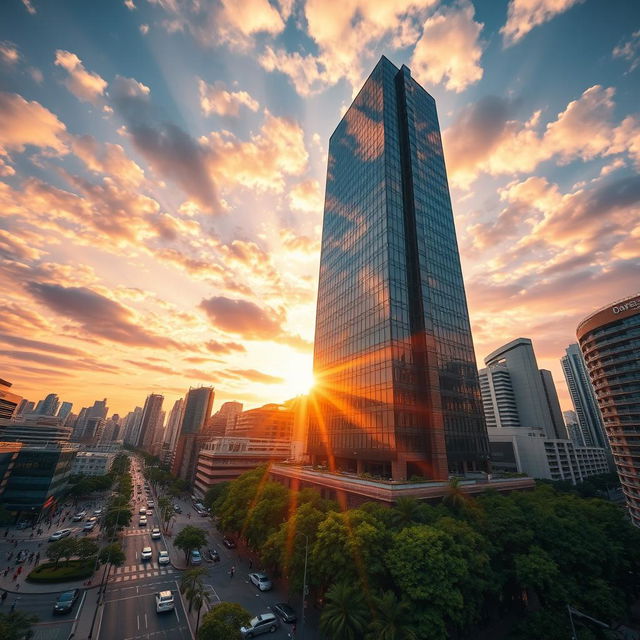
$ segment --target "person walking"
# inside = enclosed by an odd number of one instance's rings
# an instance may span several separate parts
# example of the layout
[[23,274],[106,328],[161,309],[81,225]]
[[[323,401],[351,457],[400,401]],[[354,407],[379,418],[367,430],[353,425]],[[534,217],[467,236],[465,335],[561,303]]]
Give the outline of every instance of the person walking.
[[8,593],[5,589],[0,597],[0,604],[3,604],[6,599],[8,595]]
[[253,569],[252,568],[252,559],[249,559],[249,570]]

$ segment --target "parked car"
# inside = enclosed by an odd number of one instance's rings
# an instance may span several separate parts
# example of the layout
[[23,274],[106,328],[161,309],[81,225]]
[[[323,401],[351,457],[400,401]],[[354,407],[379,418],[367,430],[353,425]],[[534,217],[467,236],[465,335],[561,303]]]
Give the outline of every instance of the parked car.
[[151,547],[144,547],[141,552],[141,556],[140,556],[142,561],[147,561],[152,559],[152,551]]
[[199,550],[193,550],[191,551],[190,556],[190,564],[193,565],[200,565],[202,562],[202,556]]
[[101,508],[99,508],[95,509],[94,512],[93,512],[95,516],[99,516],[102,515],[103,511],[103,509]]
[[295,611],[289,604],[285,603],[277,603],[271,607],[272,611],[282,620],[287,623],[294,623],[297,621],[297,617]]
[[249,573],[250,581],[262,591],[267,591],[272,589],[272,583],[266,573],[262,572]]
[[171,611],[175,608],[175,603],[173,595],[170,590],[166,590],[155,594],[156,606],[156,612],[159,613]]
[[139,522],[139,526],[147,526],[147,517],[143,515],[143,516],[140,517]]
[[177,513],[182,513],[182,509],[180,505],[176,504],[174,504],[174,511]]
[[225,536],[223,539],[223,543],[225,547],[229,549],[233,549],[236,548],[236,544],[234,540],[232,538]]
[[78,588],[61,593],[58,597],[54,605],[53,610],[53,614],[62,614],[70,612],[74,605],[79,595],[80,591]]
[[148,500],[147,503],[147,507],[149,508],[153,508],[154,506],[154,502],[152,500]]
[[83,527],[83,531],[88,532],[93,531],[97,524],[97,520],[96,522],[95,520],[90,522],[89,521],[85,523]]
[[243,638],[249,638],[266,633],[273,633],[280,625],[278,618],[272,613],[263,613],[251,619],[247,626],[241,627],[240,631]]
[[139,515],[146,515],[147,513],[147,511],[145,507],[141,507],[139,510]]
[[77,522],[81,521],[86,515],[86,510],[82,510],[78,512],[73,516],[72,521]]
[[161,537],[161,533],[160,529],[156,527],[157,528],[153,528],[151,532],[151,538],[154,539],[160,539]]
[[212,562],[218,562],[220,561],[220,557],[218,552],[214,549],[209,549],[208,552],[208,556]]
[[170,558],[168,552],[169,551],[163,550],[159,552],[158,557],[158,564],[161,565],[169,564],[170,562]]
[[56,531],[50,535],[49,540],[50,541],[56,541],[61,539],[70,535],[72,529],[66,528]]

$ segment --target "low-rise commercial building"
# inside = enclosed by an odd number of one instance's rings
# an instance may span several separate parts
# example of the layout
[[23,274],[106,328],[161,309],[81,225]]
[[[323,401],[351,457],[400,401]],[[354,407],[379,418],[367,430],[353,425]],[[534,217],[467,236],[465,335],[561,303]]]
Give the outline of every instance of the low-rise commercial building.
[[91,451],[78,451],[73,463],[71,471],[72,475],[98,476],[105,475],[110,471],[115,455],[114,453]]

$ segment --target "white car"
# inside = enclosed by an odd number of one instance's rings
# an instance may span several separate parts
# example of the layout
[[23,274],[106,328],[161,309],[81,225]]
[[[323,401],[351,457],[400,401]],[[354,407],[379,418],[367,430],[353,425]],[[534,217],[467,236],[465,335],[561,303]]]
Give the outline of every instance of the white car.
[[151,560],[152,558],[152,551],[151,547],[144,547],[141,552],[141,560],[144,561]]
[[161,534],[160,529],[156,527],[157,528],[153,528],[151,532],[151,538],[154,539],[159,539],[161,538]]
[[145,507],[141,507],[139,510],[139,515],[146,515],[147,513],[147,511]]
[[49,538],[49,541],[56,541],[68,536],[71,534],[71,529],[67,528],[63,529],[53,532]]
[[272,587],[272,583],[266,573],[260,572],[255,573],[250,573],[249,576],[250,580],[254,585],[258,587],[260,591],[269,591]]
[[168,552],[169,551],[163,550],[159,552],[158,557],[158,564],[161,565],[169,564],[170,562],[170,558]]
[[156,606],[156,612],[160,613],[168,611],[172,611],[175,607],[175,603],[173,595],[170,590],[166,590],[155,594]]
[[147,526],[147,519],[144,515],[140,517],[139,522],[139,526]]

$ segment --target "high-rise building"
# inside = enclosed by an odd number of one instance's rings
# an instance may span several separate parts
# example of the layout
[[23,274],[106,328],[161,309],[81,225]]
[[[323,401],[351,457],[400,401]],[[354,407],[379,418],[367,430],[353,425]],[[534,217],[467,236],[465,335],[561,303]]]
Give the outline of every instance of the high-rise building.
[[10,382],[0,379],[0,419],[9,419],[16,413],[17,415],[17,407],[22,401],[21,397],[9,391],[12,385]]
[[56,416],[60,403],[59,399],[57,394],[52,393],[47,395],[44,399],[38,402],[38,406],[36,408],[36,413],[40,415],[51,416]]
[[602,418],[593,387],[590,380],[583,357],[577,344],[570,344],[566,350],[566,355],[561,358],[561,364],[582,437],[587,445],[609,448],[609,444],[605,434]]
[[294,418],[294,410],[284,405],[271,403],[258,408],[245,411],[238,416],[234,426],[227,429],[226,435],[230,437],[241,437],[253,439],[263,439],[292,441]]
[[19,403],[14,413],[14,416],[22,416],[34,413],[35,407],[35,403],[26,399],[22,399]]
[[173,452],[175,449],[183,417],[184,405],[184,398],[176,400],[170,412],[165,431],[165,442],[167,443],[169,452]]
[[157,439],[157,427],[161,413],[164,397],[159,394],[150,394],[146,399],[142,413],[138,440],[136,445],[150,453],[152,446]]
[[556,390],[550,372],[538,369],[537,363],[531,340],[527,338],[518,338],[495,350],[484,359],[486,368],[479,371],[485,416],[489,427],[504,428],[542,428],[548,438],[565,439],[567,436]]
[[72,440],[80,442],[96,442],[100,439],[108,411],[108,407],[106,404],[107,400],[106,398],[101,401],[96,400],[92,407],[82,408],[74,426]]
[[57,416],[64,422],[67,418],[71,412],[74,403],[68,402],[62,402],[62,403],[58,411]]
[[579,425],[575,411],[571,410],[563,411],[563,415],[568,436],[575,446],[586,446],[586,443]]
[[577,338],[597,399],[616,468],[620,479],[631,519],[636,526],[640,526],[640,293],[606,306],[590,315],[577,326]]
[[134,411],[128,413],[125,418],[123,440],[131,446],[137,446],[140,432],[140,425],[142,417],[142,407],[135,407]]
[[475,359],[437,114],[434,99],[413,79],[406,65],[399,69],[383,56],[336,128],[330,140],[322,240],[313,370],[317,382],[309,428],[308,451],[314,463],[399,480],[416,475],[437,480],[447,479],[449,473],[487,469],[488,441],[483,415]]

